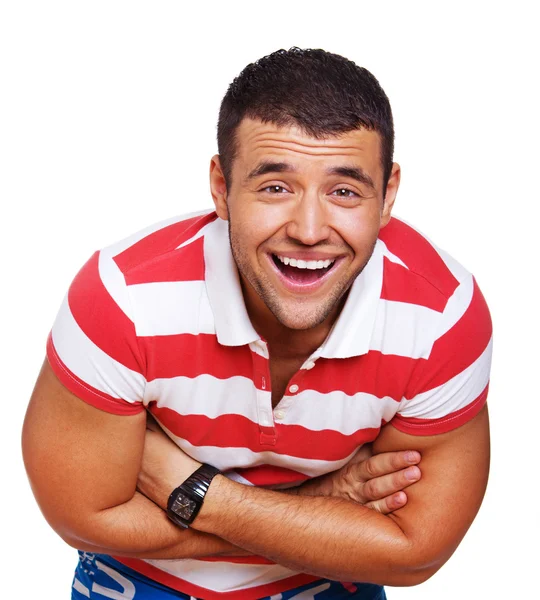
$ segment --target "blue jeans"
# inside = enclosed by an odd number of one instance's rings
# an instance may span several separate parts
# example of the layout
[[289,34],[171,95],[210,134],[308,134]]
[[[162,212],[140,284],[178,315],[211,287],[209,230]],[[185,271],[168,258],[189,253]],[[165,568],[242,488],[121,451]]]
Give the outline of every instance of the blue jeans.
[[[107,598],[118,600],[197,600],[190,596],[162,585],[152,580],[107,556],[79,552],[80,560],[75,572],[71,600],[103,600]],[[361,583],[346,584],[323,579],[273,596],[264,600],[344,600],[350,599],[365,600],[385,600],[386,596],[383,588],[377,585]],[[263,600],[254,598],[251,600]]]

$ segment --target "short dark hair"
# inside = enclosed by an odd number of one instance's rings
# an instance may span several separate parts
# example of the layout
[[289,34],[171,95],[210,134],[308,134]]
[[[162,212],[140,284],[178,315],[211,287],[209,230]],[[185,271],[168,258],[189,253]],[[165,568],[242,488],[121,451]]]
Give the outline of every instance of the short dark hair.
[[218,150],[227,188],[230,187],[232,164],[237,152],[236,131],[241,121],[246,117],[272,123],[278,126],[296,125],[306,133],[316,138],[322,138],[363,128],[379,132],[381,140],[381,157],[383,172],[383,195],[392,169],[394,142],[393,119],[389,100],[376,78],[366,69],[343,57],[320,49],[302,49],[294,47],[288,50],[281,49],[246,66],[230,85],[221,103],[218,124]]

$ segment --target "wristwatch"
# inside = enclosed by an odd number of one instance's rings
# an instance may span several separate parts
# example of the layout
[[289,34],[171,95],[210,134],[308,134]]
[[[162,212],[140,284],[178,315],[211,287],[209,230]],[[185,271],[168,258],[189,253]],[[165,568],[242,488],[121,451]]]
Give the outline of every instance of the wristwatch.
[[206,494],[213,478],[222,472],[220,470],[208,464],[204,464],[195,471],[195,472],[170,494],[167,505],[167,516],[176,524],[187,529],[194,520],[201,508]]

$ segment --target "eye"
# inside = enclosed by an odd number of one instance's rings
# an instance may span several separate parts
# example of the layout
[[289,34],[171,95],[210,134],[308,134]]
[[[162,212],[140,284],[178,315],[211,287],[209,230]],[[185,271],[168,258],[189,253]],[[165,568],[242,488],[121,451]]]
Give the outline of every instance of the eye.
[[358,195],[358,194],[347,188],[340,188],[338,189],[333,191],[332,194],[337,196],[341,198],[352,198]]
[[273,185],[265,187],[261,191],[266,192],[272,194],[278,194],[283,193],[287,191],[284,187],[277,185]]

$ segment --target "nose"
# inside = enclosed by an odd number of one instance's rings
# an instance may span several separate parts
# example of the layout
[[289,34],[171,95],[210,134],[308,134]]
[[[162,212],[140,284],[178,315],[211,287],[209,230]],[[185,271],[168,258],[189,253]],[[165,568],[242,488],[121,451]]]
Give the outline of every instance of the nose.
[[306,246],[312,246],[329,238],[330,232],[330,226],[328,220],[328,215],[323,203],[316,193],[304,193],[295,203],[294,207],[291,212],[289,221],[286,230],[288,236]]

